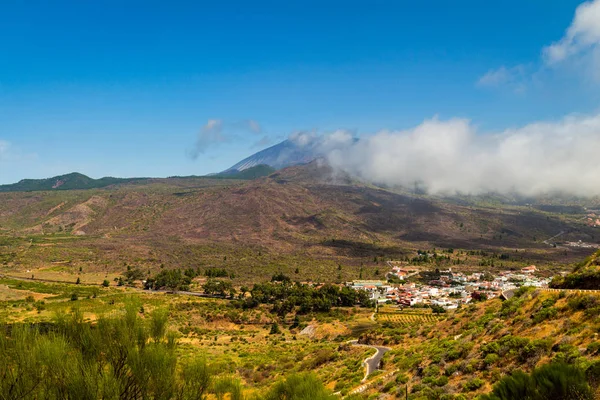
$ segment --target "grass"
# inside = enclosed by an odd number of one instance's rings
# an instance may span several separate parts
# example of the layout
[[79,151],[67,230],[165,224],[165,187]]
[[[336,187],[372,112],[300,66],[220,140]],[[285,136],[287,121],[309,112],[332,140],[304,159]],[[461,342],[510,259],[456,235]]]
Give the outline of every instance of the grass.
[[[364,375],[362,360],[371,355],[372,349],[349,346],[346,341],[359,337],[364,342],[389,346],[393,349],[383,358],[383,370],[399,372],[393,376],[382,375],[381,381],[368,390],[365,396],[381,393],[399,394],[408,382],[412,399],[429,398],[446,393],[460,393],[468,399],[489,391],[493,383],[517,367],[529,370],[555,359],[584,366],[600,357],[600,345],[595,333],[600,331],[600,296],[562,294],[533,291],[520,291],[518,296],[504,303],[497,299],[462,307],[457,311],[438,316],[416,309],[393,312],[391,307],[383,306],[374,323],[370,318],[372,311],[360,309],[334,309],[329,313],[300,316],[300,327],[291,327],[291,318],[281,319],[271,314],[268,305],[250,310],[234,309],[228,301],[158,293],[148,293],[116,288],[103,289],[96,286],[72,285],[0,279],[0,296],[5,295],[4,301],[0,301],[0,322],[50,322],[57,314],[68,313],[76,307],[91,324],[100,316],[123,312],[126,303],[135,301],[142,317],[158,308],[168,308],[170,329],[176,333],[180,344],[178,354],[183,359],[202,354],[219,365],[220,372],[240,377],[252,390],[263,391],[278,379],[296,372],[313,371],[330,390],[345,393],[358,386]],[[272,322],[278,322],[282,333],[271,335],[270,330]],[[301,330],[310,325],[315,328],[312,336],[300,335]],[[74,292],[78,293],[78,301],[70,301]],[[19,294],[19,297],[6,297],[6,293]]]
[[[295,372],[312,371],[332,389],[347,391],[359,383],[365,373],[361,365],[363,359],[367,357],[368,349],[358,348],[342,344],[346,336],[339,336],[339,340],[330,334],[337,331],[336,322],[340,319],[335,312],[330,316],[317,315],[303,317],[303,325],[310,323],[319,326],[319,337],[312,338],[300,335],[301,327],[292,329],[286,324],[281,325],[282,334],[270,335],[270,323],[275,319],[265,307],[250,311],[232,310],[228,301],[154,293],[150,294],[117,289],[100,289],[95,287],[0,279],[0,287],[7,287],[11,291],[44,295],[43,305],[39,308],[40,301],[31,301],[21,298],[0,302],[0,322],[21,322],[32,323],[52,321],[55,315],[69,312],[76,307],[83,315],[85,320],[93,322],[101,315],[123,312],[126,302],[136,301],[141,313],[146,314],[157,308],[169,308],[170,328],[177,333],[180,343],[179,356],[185,359],[201,353],[220,365],[221,370],[225,373],[237,374],[256,389],[264,389],[270,386],[279,378]],[[364,314],[347,313],[342,317],[352,321],[366,318]],[[78,301],[70,301],[73,292],[78,293]]]

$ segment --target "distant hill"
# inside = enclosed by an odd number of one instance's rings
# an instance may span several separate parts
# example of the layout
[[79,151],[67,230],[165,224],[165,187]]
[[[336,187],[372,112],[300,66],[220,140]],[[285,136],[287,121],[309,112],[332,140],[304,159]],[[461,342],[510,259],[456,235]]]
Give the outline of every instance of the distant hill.
[[79,173],[69,173],[71,174],[62,175],[44,179],[26,179],[14,184],[0,185],[0,192],[21,192],[42,191],[65,190],[76,190],[102,188],[117,184],[146,180],[146,178],[131,178],[127,179],[110,177],[106,177],[98,179],[94,179]]
[[260,165],[267,165],[275,169],[279,169],[291,166],[299,165],[308,163],[316,159],[319,155],[315,146],[300,146],[290,140],[286,140],[278,144],[258,152],[244,159],[225,171],[225,173],[232,171],[242,171]]
[[75,190],[98,189],[120,184],[141,183],[155,181],[173,180],[183,178],[195,180],[202,179],[220,179],[243,180],[251,180],[270,175],[277,170],[267,165],[258,165],[241,171],[233,170],[208,176],[173,177],[164,179],[158,178],[122,178],[106,177],[98,179],[94,179],[80,173],[73,173],[42,179],[24,179],[14,184],[0,185],[0,192],[29,192],[42,191]]

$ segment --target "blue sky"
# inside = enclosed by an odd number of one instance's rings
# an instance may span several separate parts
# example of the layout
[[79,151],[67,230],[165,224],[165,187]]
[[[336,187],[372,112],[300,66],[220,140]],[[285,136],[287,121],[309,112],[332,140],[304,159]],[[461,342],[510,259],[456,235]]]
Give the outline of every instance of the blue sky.
[[[514,0],[491,2],[476,0],[382,1],[161,2],[149,1],[29,1],[7,0],[0,5],[0,184],[76,171],[93,176],[161,176],[202,174],[223,170],[243,158],[298,131],[328,132],[342,127],[364,137],[383,129],[405,130],[437,115],[440,119],[466,118],[485,132],[495,132],[539,121],[554,121],[574,113],[592,114],[599,111],[600,91],[597,80],[585,72],[600,64],[583,67],[578,62],[560,66],[544,61],[543,49],[563,38],[581,1],[561,0]],[[209,120],[219,120],[224,134],[202,144],[198,157],[189,157]],[[249,129],[249,120],[260,124],[260,129]]]

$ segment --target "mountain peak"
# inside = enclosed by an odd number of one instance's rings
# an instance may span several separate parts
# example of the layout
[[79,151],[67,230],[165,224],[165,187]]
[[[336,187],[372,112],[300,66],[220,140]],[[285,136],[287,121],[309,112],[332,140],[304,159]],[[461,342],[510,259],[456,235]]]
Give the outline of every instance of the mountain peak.
[[312,146],[301,146],[290,140],[286,140],[268,148],[260,151],[244,159],[223,172],[236,171],[242,171],[260,165],[267,165],[273,168],[278,169],[291,166],[306,164],[316,159],[319,155]]

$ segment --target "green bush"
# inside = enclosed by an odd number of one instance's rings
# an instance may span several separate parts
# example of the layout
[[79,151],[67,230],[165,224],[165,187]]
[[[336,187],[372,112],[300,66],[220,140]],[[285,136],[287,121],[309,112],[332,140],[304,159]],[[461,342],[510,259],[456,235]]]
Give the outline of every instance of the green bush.
[[265,400],[306,400],[310,399],[319,400],[330,400],[339,399],[339,397],[329,394],[320,381],[313,374],[302,374],[298,375],[293,375],[287,378],[286,380],[278,382],[265,396]]
[[466,391],[473,391],[477,390],[483,386],[485,382],[482,380],[478,378],[474,378],[464,383],[463,388]]
[[493,353],[489,353],[484,359],[484,363],[488,366],[495,364],[499,359],[500,358],[497,354]]
[[482,396],[482,400],[545,400],[549,399],[556,400],[593,400],[592,392],[583,371],[575,366],[557,363],[552,363],[543,366],[534,370],[530,375],[518,370],[505,377],[495,385],[492,393],[486,396]]

